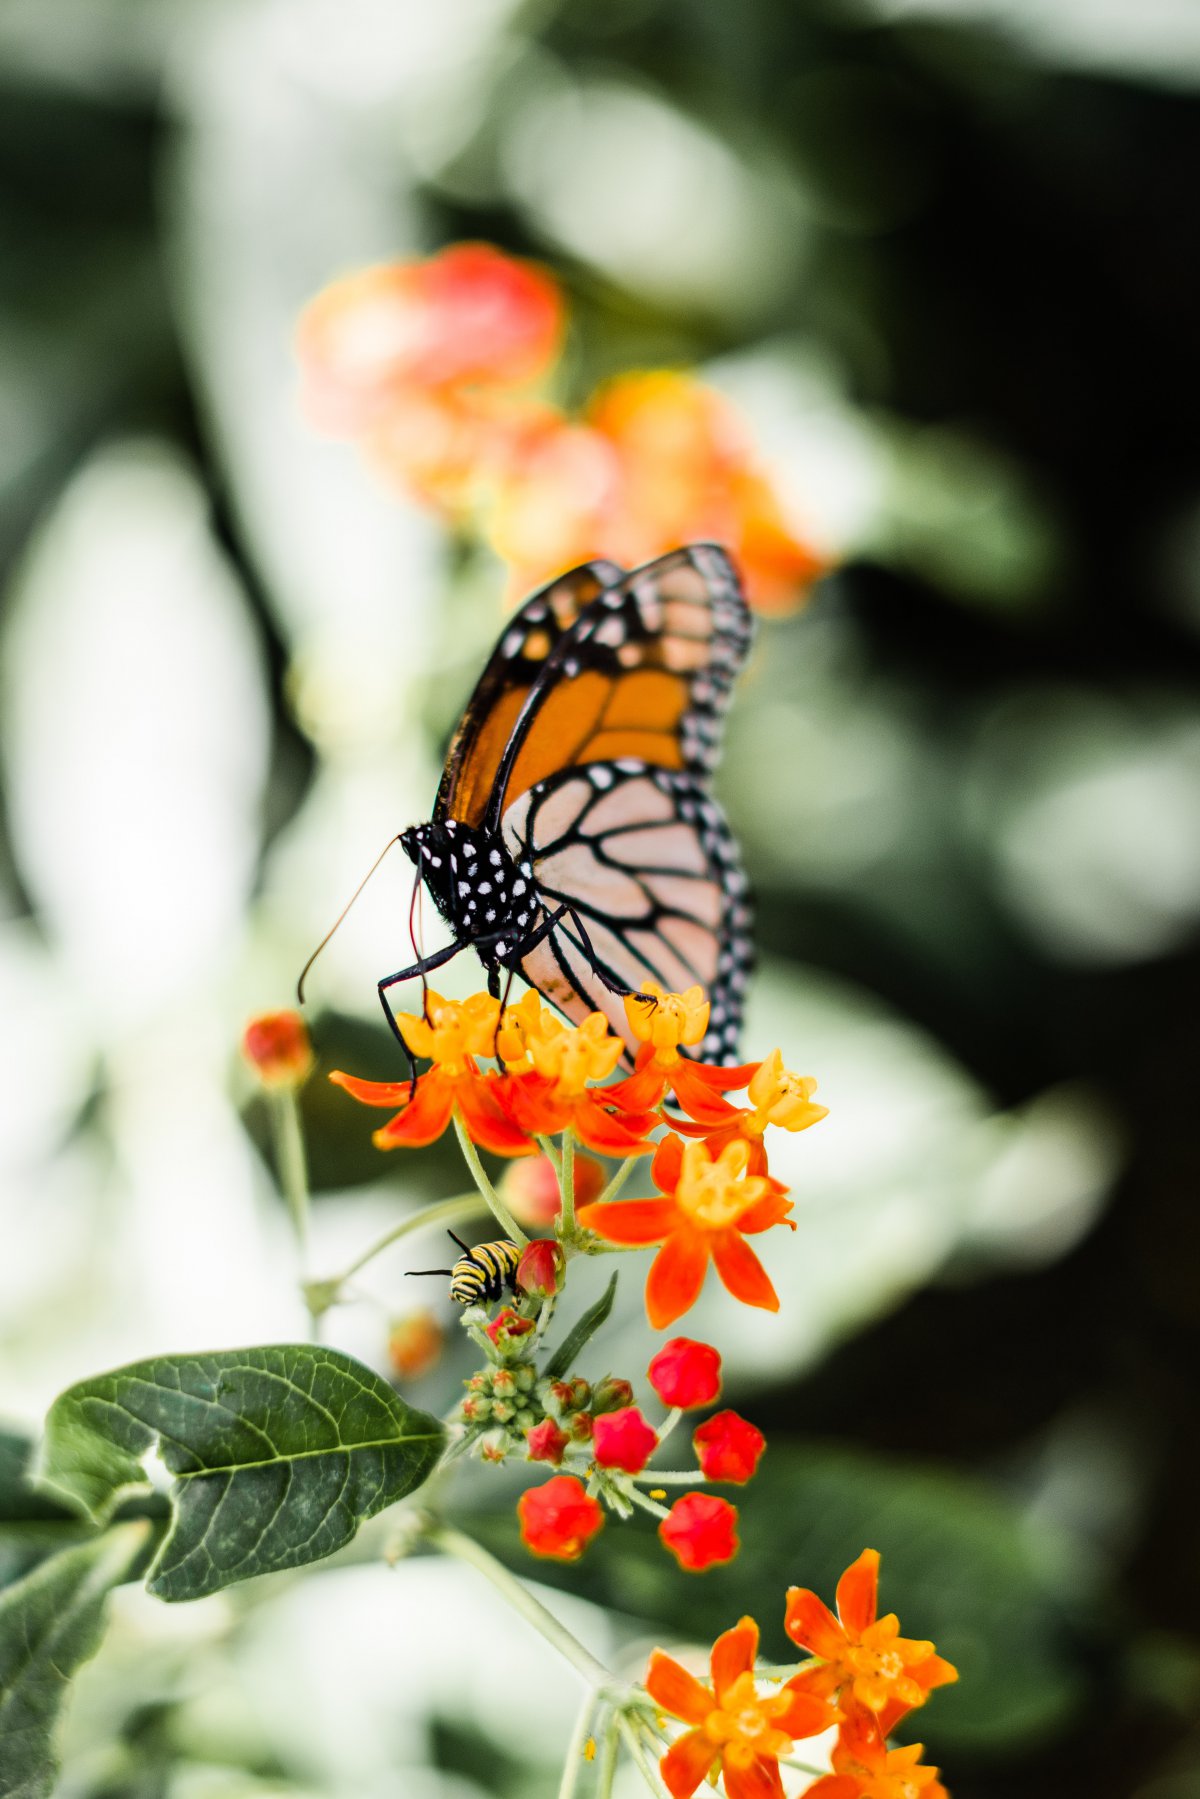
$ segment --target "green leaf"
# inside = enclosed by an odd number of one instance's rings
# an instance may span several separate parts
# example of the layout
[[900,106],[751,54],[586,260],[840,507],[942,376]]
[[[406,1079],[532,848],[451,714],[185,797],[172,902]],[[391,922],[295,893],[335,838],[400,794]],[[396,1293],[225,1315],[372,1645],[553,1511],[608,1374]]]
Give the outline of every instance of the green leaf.
[[77,1512],[34,1490],[28,1475],[34,1447],[33,1440],[13,1430],[0,1427],[0,1589],[20,1579],[45,1558],[67,1545],[92,1535],[90,1528],[79,1519]]
[[57,1767],[51,1743],[71,1675],[96,1652],[102,1633],[108,1591],[130,1575],[153,1528],[145,1522],[120,1525],[103,1535],[52,1556],[0,1595],[0,1791],[9,1799],[43,1799],[53,1788]]
[[615,1298],[618,1275],[614,1272],[605,1291],[579,1320],[546,1365],[545,1373],[548,1378],[557,1379],[571,1371],[577,1358],[591,1338],[607,1319],[611,1312]]
[[165,1356],[125,1367],[68,1388],[50,1409],[39,1471],[39,1482],[103,1523],[125,1491],[149,1485],[143,1462],[153,1448],[176,1479],[172,1491],[174,1522],[150,1570],[149,1591],[169,1601],[196,1598],[242,1579],[307,1563],[329,1555],[351,1539],[361,1523],[421,1485],[440,1457],[446,1433],[438,1420],[407,1405],[379,1376],[339,1351],[300,1343],[192,1356]]

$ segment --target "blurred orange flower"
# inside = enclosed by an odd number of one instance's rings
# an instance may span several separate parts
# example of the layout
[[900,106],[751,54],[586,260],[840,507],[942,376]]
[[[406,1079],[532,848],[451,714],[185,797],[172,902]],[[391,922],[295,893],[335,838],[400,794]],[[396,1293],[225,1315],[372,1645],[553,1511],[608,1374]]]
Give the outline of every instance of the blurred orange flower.
[[562,296],[555,280],[538,266],[515,259],[484,243],[460,243],[424,260],[385,264],[354,272],[325,288],[302,313],[296,333],[306,415],[317,427],[335,435],[358,436],[378,424],[397,405],[420,393],[479,385],[507,387],[531,381],[543,374],[558,356],[563,326]]
[[550,273],[483,243],[463,243],[425,259],[366,268],[331,284],[306,307],[296,331],[304,410],[318,430],[359,439],[370,457],[410,493],[476,531],[510,567],[513,597],[590,557],[605,556],[632,566],[692,540],[724,543],[740,564],[751,604],[768,612],[794,605],[825,564],[790,520],[777,488],[756,453],[750,429],[728,400],[685,369],[625,372],[598,389],[577,418],[530,391],[557,363],[563,337],[565,303]]

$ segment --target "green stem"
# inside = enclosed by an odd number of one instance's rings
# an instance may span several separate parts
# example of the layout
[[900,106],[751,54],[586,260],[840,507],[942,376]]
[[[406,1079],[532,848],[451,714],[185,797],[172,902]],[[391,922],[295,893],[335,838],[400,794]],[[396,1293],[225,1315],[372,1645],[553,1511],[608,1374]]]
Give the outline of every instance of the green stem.
[[678,1486],[702,1484],[707,1478],[702,1470],[658,1472],[646,1470],[630,1478],[652,1488],[656,1486]]
[[619,1685],[610,1671],[601,1663],[495,1558],[472,1538],[447,1525],[437,1524],[428,1533],[428,1542],[468,1563],[484,1574],[517,1612],[570,1662],[597,1693],[608,1691]]
[[307,1247],[309,1201],[309,1187],[306,1152],[296,1089],[289,1087],[272,1090],[270,1108],[277,1175],[288,1206],[295,1238],[302,1257]]
[[584,1759],[584,1752],[597,1704],[597,1693],[589,1691],[580,1709],[568,1747],[557,1799],[574,1799],[580,1773]]
[[606,1724],[600,1747],[595,1794],[595,1799],[611,1799],[617,1762],[618,1728],[616,1714],[610,1714]]
[[551,1137],[539,1133],[536,1139],[542,1152],[550,1162],[557,1174],[560,1170],[561,1158],[559,1150]]
[[316,1317],[338,1302],[344,1284],[379,1254],[405,1236],[427,1227],[455,1222],[477,1213],[481,1207],[478,1193],[473,1192],[424,1207],[400,1221],[351,1263],[338,1275],[306,1283],[305,1292],[310,1311]]
[[779,1758],[781,1765],[814,1776],[822,1776],[829,1774],[829,1769],[817,1767],[793,1757],[784,1756]]
[[627,1158],[617,1170],[599,1196],[595,1204],[607,1203],[617,1196],[637,1163],[641,1158],[638,1154]]
[[563,1133],[559,1174],[561,1198],[561,1211],[558,1231],[562,1237],[568,1240],[574,1236],[575,1227],[574,1132],[569,1128]]
[[676,1407],[670,1409],[658,1434],[659,1447],[667,1439],[677,1426],[682,1416],[681,1408]]
[[479,1211],[479,1196],[476,1191],[432,1204],[407,1217],[385,1234],[346,1268],[338,1278],[340,1283],[344,1283],[393,1243],[418,1230],[467,1218]]
[[662,1520],[669,1516],[668,1508],[653,1500],[646,1494],[641,1493],[637,1488],[631,1485],[627,1490],[628,1496],[635,1504]]
[[657,1768],[647,1754],[637,1729],[623,1714],[619,1714],[617,1720],[619,1729],[641,1774],[652,1792],[659,1796],[666,1794],[665,1785],[662,1781]]
[[464,1158],[480,1191],[508,1238],[522,1248],[526,1246],[529,1240],[506,1207],[484,1169],[474,1146],[456,1108],[453,1117],[454,1126]]

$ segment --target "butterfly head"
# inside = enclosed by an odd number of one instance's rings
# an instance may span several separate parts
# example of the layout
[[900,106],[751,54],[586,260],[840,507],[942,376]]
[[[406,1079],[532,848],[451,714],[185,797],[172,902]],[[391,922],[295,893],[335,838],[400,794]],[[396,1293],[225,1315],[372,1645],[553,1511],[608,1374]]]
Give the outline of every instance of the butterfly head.
[[401,846],[417,868],[442,915],[459,941],[493,938],[519,940],[529,933],[534,910],[528,870],[517,866],[499,836],[452,819],[410,827],[400,835]]

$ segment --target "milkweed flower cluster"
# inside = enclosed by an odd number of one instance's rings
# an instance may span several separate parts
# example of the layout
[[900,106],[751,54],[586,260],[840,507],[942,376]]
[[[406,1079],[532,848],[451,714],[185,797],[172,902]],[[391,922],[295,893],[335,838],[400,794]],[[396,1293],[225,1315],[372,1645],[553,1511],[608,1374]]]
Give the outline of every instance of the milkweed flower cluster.
[[[391,1113],[373,1137],[380,1149],[421,1148],[454,1126],[479,1189],[511,1237],[467,1246],[449,1273],[463,1328],[481,1355],[450,1418],[450,1454],[526,1469],[529,1480],[515,1506],[520,1541],[533,1558],[573,1565],[610,1526],[649,1513],[662,1548],[687,1575],[731,1564],[740,1552],[739,1490],[755,1479],[769,1444],[756,1423],[722,1401],[722,1357],[717,1346],[680,1333],[656,1347],[639,1385],[619,1371],[588,1377],[579,1360],[608,1315],[616,1282],[556,1342],[555,1311],[577,1268],[616,1252],[652,1251],[645,1283],[646,1317],[663,1331],[696,1303],[710,1267],[734,1300],[773,1312],[781,1299],[754,1245],[777,1224],[796,1230],[791,1194],[769,1167],[772,1131],[802,1132],[827,1116],[810,1077],[791,1072],[778,1048],[759,1060],[728,1066],[695,1059],[709,1031],[710,1007],[700,987],[673,994],[651,981],[624,999],[624,1035],[599,1011],[570,1024],[530,992],[512,1006],[482,992],[458,1002],[426,989],[422,1012],[397,1015],[397,1028],[414,1061],[408,1081],[372,1083],[336,1070],[330,1078],[362,1103]],[[890,1733],[958,1673],[930,1641],[904,1636],[895,1613],[878,1613],[879,1553],[866,1548],[838,1579],[833,1610],[808,1586],[787,1588],[783,1626],[799,1658],[792,1669],[758,1665],[759,1624],[747,1615],[714,1642],[707,1681],[656,1649],[640,1685],[596,1689],[590,1712],[607,1721],[609,1769],[621,1731],[651,1778],[650,1748],[670,1799],[689,1799],[703,1784],[722,1782],[727,1799],[785,1799],[780,1766],[796,1767],[795,1744],[822,1735],[829,1768],[806,1789],[816,1799],[948,1799],[920,1744],[892,1747]],[[415,1380],[438,1354],[440,1331],[431,1313],[414,1312],[393,1327],[390,1349],[396,1373]],[[506,1159],[499,1190],[491,1185],[475,1146]],[[638,1166],[647,1168],[643,1191],[624,1198],[621,1189]],[[441,1201],[439,1224],[476,1202]],[[319,1284],[322,1307],[339,1297],[337,1281]],[[610,1178],[598,1157],[621,1160]]]
[[[727,1290],[744,1304],[778,1311],[779,1296],[748,1239],[783,1223],[794,1229],[787,1189],[770,1175],[763,1140],[768,1123],[795,1132],[821,1120],[826,1110],[810,1099],[816,1083],[785,1071],[778,1050],[763,1062],[726,1067],[686,1061],[679,1051],[703,1040],[710,1010],[700,987],[672,995],[650,980],[625,1002],[631,1033],[639,1048],[633,1075],[608,1085],[626,1046],[599,1012],[572,1026],[544,1005],[533,990],[508,1008],[483,992],[459,1003],[428,990],[424,1014],[397,1014],[397,1025],[408,1049],[432,1065],[414,1080],[376,1083],[336,1071],[329,1077],[365,1105],[398,1110],[373,1136],[379,1148],[422,1147],[440,1136],[456,1116],[473,1142],[503,1157],[534,1156],[540,1139],[568,1132],[600,1156],[631,1158],[653,1150],[650,1176],[658,1196],[617,1200],[600,1197],[578,1205],[574,1228],[589,1235],[580,1247],[657,1248],[646,1285],[646,1311],[654,1328],[665,1328],[689,1310],[699,1297],[710,1260]],[[723,1094],[747,1087],[753,1107],[736,1107]]]
[[748,1616],[717,1639],[711,1654],[711,1681],[706,1685],[660,1649],[652,1653],[644,1679],[645,1689],[663,1712],[687,1726],[662,1756],[659,1770],[672,1799],[689,1799],[702,1782],[722,1776],[728,1799],[784,1799],[779,1759],[790,1755],[794,1742],[838,1727],[830,1774],[818,1778],[806,1791],[814,1799],[947,1799],[936,1768],[923,1764],[921,1744],[889,1750],[887,1739],[901,1719],[926,1700],[933,1689],[957,1679],[955,1667],[935,1654],[933,1644],[900,1637],[896,1616],[875,1617],[879,1554],[869,1548],[842,1574],[837,1593],[837,1619],[809,1589],[792,1588],[788,1593],[785,1627],[793,1641],[819,1658],[769,1690],[755,1672],[759,1630]]
[[323,289],[303,313],[296,335],[305,410],[318,429],[355,440],[406,492],[481,535],[513,571],[513,591],[520,592],[594,556],[614,557],[632,567],[686,541],[719,541],[733,550],[745,574],[749,601],[763,611],[792,607],[823,567],[822,559],[791,522],[777,488],[761,464],[747,427],[727,400],[689,372],[662,369],[624,373],[602,385],[575,415],[546,397],[545,387],[559,374],[567,318],[563,292],[549,271],[480,243],[459,243],[426,259],[387,264],[353,273]]

